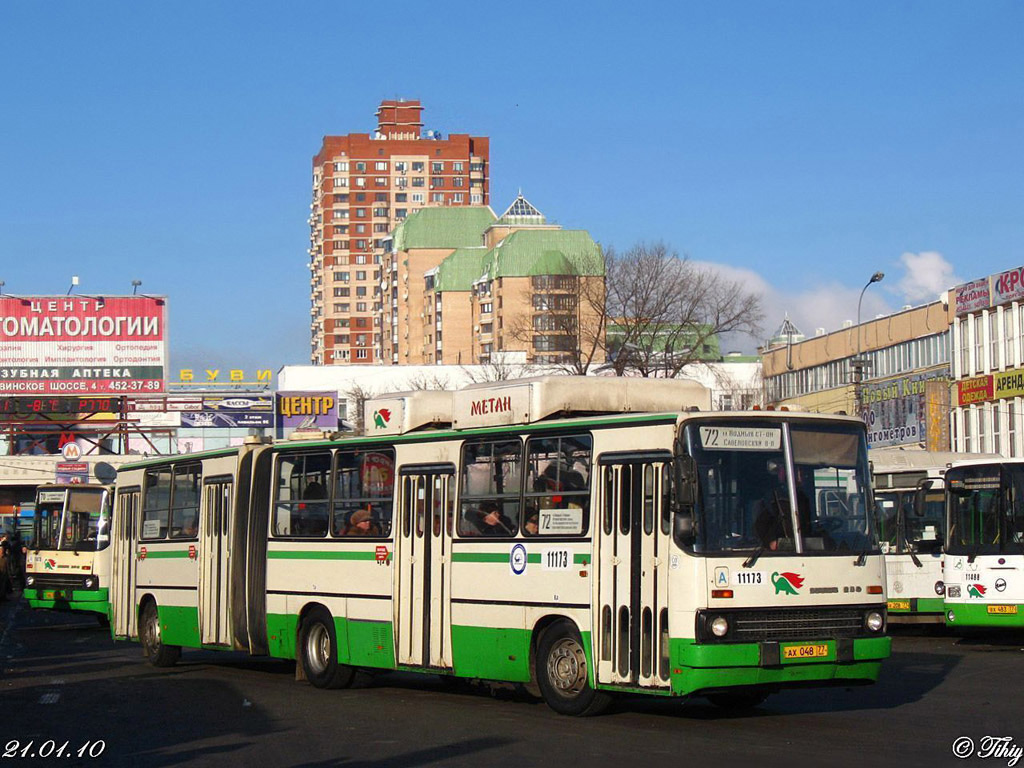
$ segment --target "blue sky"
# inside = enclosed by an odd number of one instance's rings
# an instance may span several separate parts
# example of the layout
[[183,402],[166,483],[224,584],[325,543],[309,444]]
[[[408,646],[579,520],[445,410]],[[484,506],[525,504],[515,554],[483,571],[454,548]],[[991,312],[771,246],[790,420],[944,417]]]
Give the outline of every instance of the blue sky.
[[1018,2],[914,2],[519,3],[12,2],[0,4],[0,275],[7,293],[64,293],[76,273],[85,293],[127,293],[138,278],[144,291],[170,296],[171,366],[258,367],[308,362],[308,217],[312,159],[323,135],[372,130],[380,98],[421,98],[428,129],[491,136],[492,208],[503,210],[519,190],[562,226],[587,229],[603,245],[624,249],[638,241],[663,240],[693,259],[718,265],[766,296],[766,336],[787,310],[806,333],[855,317],[857,295],[872,272],[881,268],[888,277],[865,296],[865,315],[933,298],[942,287],[1020,265],[1024,194],[1024,58],[1019,47],[1024,5]]

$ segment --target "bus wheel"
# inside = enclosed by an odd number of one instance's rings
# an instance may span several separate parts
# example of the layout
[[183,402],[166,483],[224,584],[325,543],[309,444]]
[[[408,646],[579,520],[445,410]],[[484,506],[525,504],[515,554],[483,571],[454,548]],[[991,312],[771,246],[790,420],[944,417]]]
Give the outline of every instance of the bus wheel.
[[710,694],[706,697],[712,704],[720,708],[738,711],[753,709],[763,703],[770,693],[763,691],[737,691],[735,692]]
[[314,687],[325,689],[336,689],[350,687],[355,677],[355,669],[351,666],[339,664],[337,658],[337,642],[334,621],[330,614],[323,608],[318,608],[311,611],[303,621],[300,633],[299,645],[301,654],[301,662],[305,676]]
[[580,637],[575,627],[567,622],[560,622],[546,631],[538,648],[537,665],[537,682],[543,697],[549,707],[560,714],[576,716],[587,716],[599,714],[612,702],[609,694],[595,690],[590,684],[588,660]]
[[156,602],[150,601],[143,610],[141,618],[140,638],[145,654],[149,659],[151,665],[158,667],[171,667],[179,660],[181,652],[180,646],[166,645],[161,642],[161,631]]

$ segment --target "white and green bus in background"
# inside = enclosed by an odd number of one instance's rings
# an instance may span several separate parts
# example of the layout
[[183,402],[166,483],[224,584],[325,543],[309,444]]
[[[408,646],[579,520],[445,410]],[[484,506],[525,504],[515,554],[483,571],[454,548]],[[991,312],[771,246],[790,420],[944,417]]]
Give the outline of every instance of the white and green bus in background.
[[112,486],[71,484],[67,485],[42,485],[37,490],[31,544],[25,557],[25,587],[23,595],[32,608],[92,613],[104,624],[109,618],[109,594],[111,570],[110,531],[113,494]]
[[1024,627],[1024,459],[957,461],[945,474],[948,517],[944,564],[946,625],[957,627]]
[[[720,705],[750,706],[782,687],[871,683],[888,654],[883,561],[874,529],[864,424],[853,418],[777,412],[708,412],[709,391],[691,381],[544,377],[469,387],[455,392],[414,392],[367,402],[365,435],[269,444],[255,440],[239,448],[146,461],[122,467],[118,475],[112,607],[114,637],[138,640],[154,665],[173,665],[183,648],[232,649],[297,660],[297,674],[319,688],[347,687],[357,669],[402,670],[523,684],[564,714],[595,714],[618,692],[707,697]],[[827,509],[818,505],[818,477],[832,490]]]
[[942,572],[942,549],[946,531],[943,476],[948,464],[957,458],[958,454],[909,450],[878,449],[868,452],[872,467],[880,544],[886,560],[888,609],[889,620],[894,623],[943,623],[945,590]]

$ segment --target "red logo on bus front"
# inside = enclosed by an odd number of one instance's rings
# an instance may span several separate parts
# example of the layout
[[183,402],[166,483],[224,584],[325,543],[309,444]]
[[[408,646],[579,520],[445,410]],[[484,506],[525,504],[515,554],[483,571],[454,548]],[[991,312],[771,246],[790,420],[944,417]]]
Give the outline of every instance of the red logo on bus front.
[[145,559],[147,555],[147,551],[146,547],[141,547],[139,550],[139,557],[140,561]]
[[195,545],[189,545],[188,549],[188,553],[189,559],[194,560],[196,559],[196,555],[197,553]]
[[389,552],[386,546],[382,545],[376,547],[375,552],[376,562],[379,564],[384,564],[388,562]]

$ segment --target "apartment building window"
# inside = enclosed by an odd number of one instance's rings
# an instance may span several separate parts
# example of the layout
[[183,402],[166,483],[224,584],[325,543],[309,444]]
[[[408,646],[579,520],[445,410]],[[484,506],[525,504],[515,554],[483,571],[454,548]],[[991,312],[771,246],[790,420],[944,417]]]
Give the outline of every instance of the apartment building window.
[[[334,240],[333,243],[334,250],[347,250],[349,247],[349,240]],[[343,229],[345,229],[345,233],[347,233],[347,227]]]
[[367,302],[356,302],[356,312],[367,312]]
[[470,172],[478,172],[482,173],[484,170],[484,163],[480,162],[481,163],[470,163]]
[[431,193],[431,202],[442,203],[444,200],[444,193]]
[[404,177],[400,177],[395,179],[395,187],[403,189],[408,187],[408,178]]
[[376,161],[375,164],[375,171],[388,171],[388,163],[385,161]]
[[387,177],[375,177],[375,185],[379,187],[386,187],[388,183]]
[[356,208],[354,215],[358,218],[366,218],[366,208]]
[[366,233],[366,225],[362,223],[355,224],[355,233],[362,234]]
[[355,274],[357,280],[362,281],[366,280],[367,272],[364,270],[357,270]]
[[493,323],[486,323],[481,325],[480,330],[481,335],[489,335],[493,333]]
[[462,204],[464,201],[464,197],[463,193],[454,193],[452,196],[452,202],[458,204]]
[[349,195],[347,194],[335,194],[333,197],[333,202],[337,204],[342,204],[348,202]]
[[1012,458],[1017,456],[1016,443],[1016,410],[1015,399],[1012,399],[1007,402],[1007,438],[1008,456]]
[[355,168],[356,172],[362,173],[366,171],[366,167],[367,167],[365,162],[357,162]]
[[406,218],[407,214],[407,209],[403,208],[399,208],[395,210],[395,219],[400,220]]
[[485,302],[481,304],[481,314],[491,314],[493,309],[492,302]]
[[431,162],[431,173],[443,173],[443,162]]
[[431,177],[430,184],[431,188],[439,188],[444,186],[444,177]]
[[366,194],[361,192],[357,193],[355,197],[356,201],[361,203],[365,201],[366,199]]
[[[365,250],[367,246],[367,241],[364,239],[356,239],[356,245],[357,249],[361,250]],[[359,263],[366,263],[364,262],[356,262]]]
[[[367,256],[364,254],[357,254],[355,257],[355,263],[358,265],[367,263]],[[366,241],[358,241],[364,243]]]
[[339,281],[346,282],[349,280],[349,272],[345,271],[337,271],[333,273],[333,277],[335,281]]
[[424,177],[412,177],[412,187],[425,187],[425,181]]
[[377,207],[373,209],[373,217],[388,217],[388,208],[384,207]]
[[417,204],[422,204],[424,201],[424,193],[412,193],[411,198],[412,203]]
[[452,185],[455,187],[464,187],[464,179],[461,177],[456,177],[452,179]]
[[341,303],[334,303],[333,306],[333,312],[337,314],[338,313],[344,313],[348,311],[348,307],[349,305]]
[[1003,448],[1001,444],[1002,431],[1001,426],[1001,415],[998,403],[993,403],[991,408],[992,418],[992,440],[994,453],[1002,453]]
[[333,210],[332,213],[332,220],[343,220],[348,219],[348,210]]
[[356,359],[368,359],[368,349],[356,349]]
[[483,203],[483,194],[473,193],[471,196],[471,204],[478,205]]
[[452,163],[452,171],[459,173],[463,172],[464,168],[464,163],[460,161],[456,161]]
[[402,203],[406,203],[408,198],[408,193],[399,193],[394,195],[394,199],[396,203],[400,202]]
[[340,161],[333,164],[335,172],[348,172],[349,168],[349,163],[346,161]]
[[367,290],[365,286],[356,286],[356,297],[365,297],[367,294]]
[[374,225],[374,233],[388,233],[388,225],[385,223],[378,223]]
[[404,161],[395,161],[394,166],[395,171],[400,172],[405,172],[407,169],[407,163]]
[[337,287],[333,289],[333,295],[338,298],[350,296],[349,288],[345,287]]
[[355,180],[355,186],[359,188],[366,188],[366,177],[357,177]]

